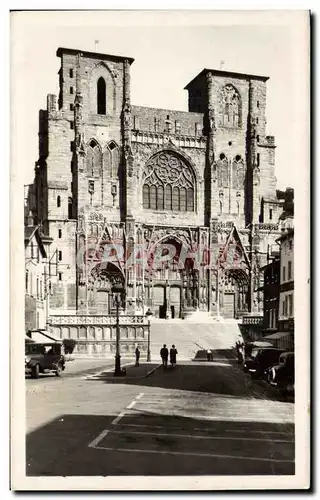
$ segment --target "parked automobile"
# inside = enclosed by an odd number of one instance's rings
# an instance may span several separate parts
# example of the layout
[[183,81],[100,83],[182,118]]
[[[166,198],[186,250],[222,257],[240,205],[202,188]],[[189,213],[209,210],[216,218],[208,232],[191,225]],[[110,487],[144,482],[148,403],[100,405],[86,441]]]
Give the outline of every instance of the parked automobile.
[[26,342],[25,345],[25,374],[30,374],[34,378],[38,378],[40,373],[54,372],[58,377],[65,368],[65,358],[63,352],[63,346],[60,342],[48,343]]
[[253,348],[250,357],[246,358],[244,365],[244,370],[250,373],[252,377],[257,378],[263,377],[266,369],[277,362],[278,362],[280,354],[281,354],[285,351],[283,349],[273,348]]
[[289,393],[294,392],[294,352],[283,352],[279,357],[278,363],[271,366],[266,370],[266,378],[269,383],[273,386],[277,387],[284,393]]
[[238,361],[244,363],[243,364],[243,368],[245,372],[249,371],[246,365],[246,360],[247,360],[251,358],[251,353],[252,353],[254,349],[258,349],[273,348],[273,344],[263,341],[249,341],[251,342],[247,342],[243,345],[242,358],[242,359],[243,360],[239,361],[239,355],[238,357]]

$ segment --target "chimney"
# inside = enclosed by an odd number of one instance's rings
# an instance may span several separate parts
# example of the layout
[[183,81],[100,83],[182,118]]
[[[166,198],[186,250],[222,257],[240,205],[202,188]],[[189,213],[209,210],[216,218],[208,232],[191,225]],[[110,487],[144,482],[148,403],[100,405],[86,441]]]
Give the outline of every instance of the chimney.
[[32,226],[34,225],[34,221],[33,216],[31,211],[30,211],[28,216],[27,217],[27,226]]

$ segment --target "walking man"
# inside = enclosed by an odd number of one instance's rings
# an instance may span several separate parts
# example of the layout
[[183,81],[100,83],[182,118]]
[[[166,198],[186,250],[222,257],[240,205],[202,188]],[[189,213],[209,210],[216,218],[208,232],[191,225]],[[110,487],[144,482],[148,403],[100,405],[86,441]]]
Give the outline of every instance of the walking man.
[[137,346],[135,350],[135,356],[136,360],[135,365],[137,367],[139,367],[140,351],[139,346]]
[[175,349],[175,345],[172,345],[172,348],[170,350],[170,363],[174,369],[175,366],[177,361],[176,357],[178,353],[176,347]]
[[164,367],[165,368],[167,367],[168,359],[168,350],[166,346],[166,344],[164,344],[160,351],[160,355],[162,359],[162,364]]

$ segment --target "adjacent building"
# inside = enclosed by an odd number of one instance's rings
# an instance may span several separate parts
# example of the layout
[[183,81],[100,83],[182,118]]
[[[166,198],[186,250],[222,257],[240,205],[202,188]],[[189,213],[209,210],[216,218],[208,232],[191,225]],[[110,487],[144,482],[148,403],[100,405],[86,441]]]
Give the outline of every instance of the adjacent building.
[[46,281],[47,253],[38,226],[34,226],[32,217],[30,215],[28,225],[25,226],[24,233],[25,261],[25,330],[27,331],[39,328],[44,328],[46,323],[46,296],[47,292],[46,287],[47,283]]

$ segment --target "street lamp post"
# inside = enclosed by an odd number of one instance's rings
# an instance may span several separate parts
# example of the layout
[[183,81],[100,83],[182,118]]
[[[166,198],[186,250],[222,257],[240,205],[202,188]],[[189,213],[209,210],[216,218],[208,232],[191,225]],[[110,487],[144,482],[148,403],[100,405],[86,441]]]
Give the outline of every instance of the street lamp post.
[[151,337],[150,339],[151,333],[151,323],[149,318],[148,323],[148,337],[147,354],[147,362],[151,362],[151,352],[150,347]]
[[120,300],[121,300],[119,295],[123,292],[123,288],[121,284],[117,284],[112,287],[112,292],[116,293],[115,299],[116,301],[116,348],[115,363],[115,367],[114,376],[122,376],[121,367],[120,343],[120,333],[119,314]]

